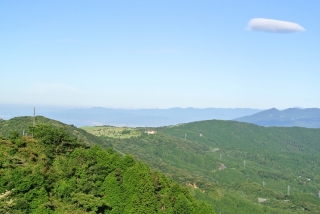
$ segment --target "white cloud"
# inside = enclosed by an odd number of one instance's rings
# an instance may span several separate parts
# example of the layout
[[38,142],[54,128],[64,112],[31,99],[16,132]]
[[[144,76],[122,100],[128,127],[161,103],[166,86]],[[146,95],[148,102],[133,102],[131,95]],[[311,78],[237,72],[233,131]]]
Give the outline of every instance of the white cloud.
[[301,32],[305,31],[305,28],[304,28],[300,25],[296,23],[292,22],[278,20],[261,18],[254,18],[249,21],[247,29],[249,30],[260,31],[278,33],[288,33]]

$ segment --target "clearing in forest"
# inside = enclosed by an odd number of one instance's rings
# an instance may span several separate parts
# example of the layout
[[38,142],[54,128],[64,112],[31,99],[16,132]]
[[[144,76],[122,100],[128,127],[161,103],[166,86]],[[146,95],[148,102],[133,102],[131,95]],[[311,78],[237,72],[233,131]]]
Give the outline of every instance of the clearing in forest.
[[85,126],[87,127],[82,127],[80,128],[90,133],[97,136],[105,136],[115,138],[125,138],[136,137],[140,136],[140,132],[136,129],[135,128],[123,127],[104,126],[103,126]]

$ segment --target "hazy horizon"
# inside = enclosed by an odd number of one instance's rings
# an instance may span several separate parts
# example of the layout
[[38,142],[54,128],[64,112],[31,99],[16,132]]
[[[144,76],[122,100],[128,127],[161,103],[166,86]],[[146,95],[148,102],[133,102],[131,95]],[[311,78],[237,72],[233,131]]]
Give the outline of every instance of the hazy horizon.
[[152,109],[163,109],[161,110],[178,108],[185,109],[189,108],[200,109],[208,109],[212,108],[219,109],[255,109],[266,110],[270,109],[275,108],[279,110],[283,110],[291,108],[298,108],[302,109],[313,108],[319,108],[317,107],[308,107],[294,106],[290,106],[286,108],[278,108],[277,106],[273,106],[265,108],[245,107],[239,106],[241,107],[214,107],[216,106],[200,107],[191,106],[183,107],[179,106],[163,107],[164,108],[158,107],[149,107],[151,108],[143,107],[132,108],[128,107],[117,107],[99,106],[79,105],[46,105],[42,104],[38,105],[29,104],[15,103],[0,103],[0,106],[4,107],[5,106],[13,106],[19,108],[39,108],[66,109],[85,109],[96,108],[117,109],[133,110]]

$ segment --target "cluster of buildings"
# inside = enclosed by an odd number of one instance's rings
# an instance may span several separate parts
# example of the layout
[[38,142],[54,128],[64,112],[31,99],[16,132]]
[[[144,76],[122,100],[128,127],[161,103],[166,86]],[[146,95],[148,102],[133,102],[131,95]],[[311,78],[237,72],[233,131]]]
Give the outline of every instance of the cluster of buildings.
[[153,130],[148,130],[143,133],[145,133],[149,135],[152,134],[152,135],[157,133],[157,131]]

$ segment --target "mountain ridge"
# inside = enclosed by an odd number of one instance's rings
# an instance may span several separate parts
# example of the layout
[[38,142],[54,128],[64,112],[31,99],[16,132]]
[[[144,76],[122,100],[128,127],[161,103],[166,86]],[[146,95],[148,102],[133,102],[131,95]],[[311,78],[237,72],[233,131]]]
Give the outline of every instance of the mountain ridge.
[[308,108],[304,109],[296,108],[291,108],[283,110],[279,110],[275,108],[265,110],[251,115],[234,119],[234,121],[251,123],[262,126],[266,126],[291,127],[296,126],[300,127],[313,128],[320,128],[320,109],[316,108]]

